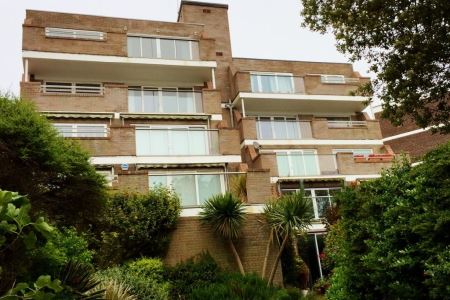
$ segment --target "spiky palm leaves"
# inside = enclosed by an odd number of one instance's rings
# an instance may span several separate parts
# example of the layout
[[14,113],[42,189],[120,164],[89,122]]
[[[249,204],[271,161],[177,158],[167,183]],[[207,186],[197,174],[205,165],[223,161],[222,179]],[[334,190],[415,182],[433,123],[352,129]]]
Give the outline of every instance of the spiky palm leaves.
[[67,291],[68,291],[78,299],[83,300],[91,300],[104,299],[104,290],[98,289],[100,282],[93,277],[93,271],[91,267],[85,265],[78,262],[73,261],[69,261],[61,271],[58,277],[61,281]]
[[[297,193],[285,194],[279,199],[271,202],[266,205],[263,213],[266,220],[272,231],[271,236],[274,233],[278,234],[282,239],[282,241],[277,256],[268,279],[268,285],[272,284],[275,273],[282,253],[290,236],[294,236],[298,233],[307,229],[311,224],[313,217],[311,200],[305,197],[302,192],[295,192]],[[267,250],[264,266],[267,262],[268,252]],[[263,271],[265,273],[265,267]]]
[[202,222],[210,226],[216,234],[227,240],[240,271],[243,275],[245,272],[241,260],[234,244],[235,239],[239,238],[245,218],[245,213],[243,205],[240,199],[229,193],[221,195],[217,195],[211,198],[204,204],[202,212],[200,214]]

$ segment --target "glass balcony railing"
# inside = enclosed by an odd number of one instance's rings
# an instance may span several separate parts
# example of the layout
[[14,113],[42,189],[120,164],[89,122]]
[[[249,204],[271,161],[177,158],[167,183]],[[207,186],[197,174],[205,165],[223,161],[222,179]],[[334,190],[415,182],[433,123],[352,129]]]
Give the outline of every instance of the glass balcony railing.
[[138,113],[203,113],[202,94],[200,91],[196,91],[191,88],[158,88],[136,87],[130,87],[128,91],[128,106],[129,112]]
[[278,169],[278,173],[280,177],[295,177],[312,176],[335,175],[339,173],[337,168],[336,155],[334,154],[317,154],[312,150],[292,150],[294,151],[278,152],[276,153],[276,157]]
[[212,155],[219,155],[219,143],[218,130],[212,130],[199,127],[167,128],[159,127],[147,127],[144,126],[136,128],[136,156],[166,156],[189,155],[195,156]]
[[258,139],[281,140],[312,139],[312,133],[311,124],[309,121],[305,121],[291,120],[287,119],[289,118],[277,117],[272,118],[270,117],[259,117],[256,122],[257,136]]

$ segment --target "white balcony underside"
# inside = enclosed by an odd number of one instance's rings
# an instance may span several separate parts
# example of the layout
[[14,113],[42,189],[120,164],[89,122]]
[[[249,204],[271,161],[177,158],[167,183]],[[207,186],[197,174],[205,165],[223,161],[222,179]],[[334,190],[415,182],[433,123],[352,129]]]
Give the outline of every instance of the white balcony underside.
[[28,74],[34,74],[36,79],[55,80],[61,81],[62,80],[86,82],[116,82],[127,83],[135,85],[144,84],[156,84],[173,83],[190,85],[203,85],[204,82],[212,80],[212,74],[211,69],[217,66],[216,61],[192,61],[160,59],[136,58],[113,56],[77,54],[31,51],[23,51],[23,59],[28,61]]
[[334,175],[327,175],[307,176],[303,176],[281,177],[271,177],[270,179],[271,183],[275,183],[279,181],[290,181],[307,180],[318,181],[323,180],[327,181],[331,179],[342,179],[347,182],[350,182],[358,180],[362,180],[373,179],[381,177],[381,175],[379,174],[373,174],[351,175],[341,175],[338,174]]
[[360,112],[367,106],[363,103],[369,99],[367,97],[357,96],[327,95],[288,94],[270,93],[246,93],[240,92],[234,100],[232,105],[241,111],[245,110],[246,114],[255,113],[259,113],[288,112],[297,111],[303,114],[315,113],[342,114]]
[[342,145],[342,146],[346,145],[361,146],[366,145],[375,146],[379,146],[383,145],[383,140],[342,140],[310,139],[288,140],[255,140],[245,139],[241,144],[241,148],[248,146],[253,146],[257,144],[260,146],[264,146],[268,147],[273,146],[293,146],[326,145]]
[[149,165],[161,166],[168,165],[193,165],[235,163],[241,163],[241,155],[228,155],[194,156],[186,156],[180,155],[178,156],[103,156],[91,157],[91,163],[95,165],[113,165],[126,164]]

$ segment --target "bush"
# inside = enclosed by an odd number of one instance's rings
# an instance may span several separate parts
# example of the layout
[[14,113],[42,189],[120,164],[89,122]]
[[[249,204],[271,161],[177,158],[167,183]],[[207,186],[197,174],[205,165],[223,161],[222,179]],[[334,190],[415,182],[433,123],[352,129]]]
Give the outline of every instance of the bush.
[[144,256],[155,257],[162,256],[165,252],[169,242],[169,234],[175,227],[180,211],[180,205],[178,196],[171,190],[164,187],[159,187],[151,190],[145,194],[140,194],[129,192],[123,192],[112,194],[107,203],[104,213],[104,227],[100,235],[100,242],[98,254],[98,260],[101,265],[107,265],[116,264],[128,259],[138,258]]
[[142,258],[117,267],[114,267],[98,272],[96,278],[104,282],[109,282],[113,281],[118,282],[128,287],[129,287],[131,294],[135,295],[137,299],[144,300],[153,299],[160,300],[169,299],[169,283],[163,281],[163,263],[158,259]]
[[171,288],[170,293],[172,299],[184,299],[191,293],[193,289],[208,285],[217,282],[219,278],[220,268],[210,255],[209,253],[206,252],[180,263],[173,267],[166,267],[165,278],[170,282]]
[[245,275],[243,276],[239,274],[221,274],[220,282],[193,289],[193,290],[189,299],[198,300],[203,300],[210,299],[219,300],[223,299],[230,300],[238,299],[261,300],[280,300],[284,299],[289,300],[291,297],[286,290],[273,287],[267,287],[267,282],[256,275]]
[[331,286],[327,293],[328,299],[450,299],[449,280],[450,274],[448,246],[450,241],[450,142],[425,155],[421,165],[412,168],[407,162],[399,163],[387,172],[383,173],[381,178],[363,183],[354,189],[346,188],[337,198],[342,218],[333,226],[327,241],[327,255],[333,260],[335,267],[331,280]]

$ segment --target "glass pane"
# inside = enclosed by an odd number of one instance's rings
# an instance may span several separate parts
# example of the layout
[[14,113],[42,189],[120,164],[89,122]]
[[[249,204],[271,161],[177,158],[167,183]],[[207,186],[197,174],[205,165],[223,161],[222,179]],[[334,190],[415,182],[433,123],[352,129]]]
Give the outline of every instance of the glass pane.
[[286,153],[278,153],[276,154],[278,170],[279,176],[283,177],[290,176],[289,165],[288,158]]
[[176,90],[164,89],[162,92],[163,113],[177,113],[178,111],[177,98],[177,94]]
[[292,76],[277,76],[278,82],[278,92],[283,93],[293,93],[294,91],[292,81]]
[[136,132],[136,155],[150,155],[150,131],[148,130],[137,129]]
[[152,38],[142,38],[142,57],[149,58],[157,58],[156,41],[156,39]]
[[79,125],[78,127],[77,125],[77,136],[80,137],[104,137],[105,135],[105,128],[102,126],[98,126],[94,125],[90,126],[83,126]]
[[140,40],[140,38],[138,37],[128,37],[127,41],[128,53],[128,57],[141,57]]
[[168,130],[164,129],[150,129],[152,130],[148,130],[149,134],[149,145],[150,143],[149,149],[151,149],[148,154],[149,155],[168,155],[170,154],[169,149],[169,145]]
[[258,135],[259,135],[258,138],[261,139],[272,139],[274,138],[272,132],[272,123],[270,119],[271,118],[260,118],[258,122],[259,125],[258,130],[259,128]]
[[214,195],[220,194],[222,193],[220,175],[197,175],[199,194],[199,198],[200,204],[204,204],[204,202]]
[[142,107],[141,90],[128,90],[128,106],[129,112],[142,112]]
[[190,91],[180,91],[178,92],[178,96],[179,112],[182,113],[193,113],[195,112],[194,99],[192,90]]
[[276,117],[273,122],[274,128],[274,134],[276,139],[287,139],[286,123],[284,118]]
[[72,137],[76,135],[73,132],[73,126],[71,125],[63,125],[57,124],[59,125],[54,125],[54,126],[59,132],[63,137]]
[[152,187],[163,186],[167,186],[167,176],[159,175],[161,176],[155,175],[150,175],[150,186]]
[[203,155],[208,154],[208,141],[207,137],[208,131],[200,130],[190,130],[189,135],[189,147],[190,151],[189,151],[191,155]]
[[194,41],[191,41],[192,60],[199,60],[199,46],[198,42]]
[[317,217],[320,218],[324,217],[327,209],[330,205],[329,204],[329,198],[327,197],[316,197],[317,211]]
[[182,60],[189,60],[191,59],[190,54],[190,48],[189,41],[175,40],[176,50],[176,58]]
[[181,202],[181,206],[193,206],[197,205],[197,199],[195,183],[195,179],[194,175],[177,175],[172,177],[172,186],[177,194],[179,195]]
[[175,59],[175,45],[174,40],[160,39],[160,46],[161,54],[161,58],[168,59]]
[[195,112],[201,113],[202,111],[203,113],[202,93],[200,92],[194,92],[195,104]]
[[324,190],[315,190],[315,195],[318,196],[329,196],[328,190],[326,189]]
[[298,139],[300,138],[299,131],[300,133],[299,127],[299,123],[294,119],[287,119],[286,121],[287,135],[287,139]]
[[317,166],[316,159],[316,155],[312,152],[306,152],[305,150],[304,154],[304,158],[305,170],[305,175],[319,175],[319,172]]
[[174,130],[171,130],[171,154],[176,155],[189,155],[189,143],[188,130],[178,129]]
[[305,168],[303,160],[303,156],[301,152],[293,152],[289,154],[292,172],[291,176],[301,176],[305,175]]
[[143,99],[143,112],[147,112],[152,113],[159,112],[159,102],[158,91],[146,90],[144,90],[143,93],[144,94]]
[[258,75],[251,75],[251,82],[252,92],[258,92],[260,91],[258,81]]
[[271,93],[276,92],[276,77],[272,75],[260,75],[261,85],[261,91],[264,92]]

